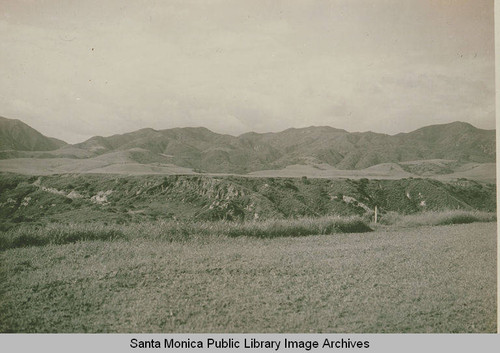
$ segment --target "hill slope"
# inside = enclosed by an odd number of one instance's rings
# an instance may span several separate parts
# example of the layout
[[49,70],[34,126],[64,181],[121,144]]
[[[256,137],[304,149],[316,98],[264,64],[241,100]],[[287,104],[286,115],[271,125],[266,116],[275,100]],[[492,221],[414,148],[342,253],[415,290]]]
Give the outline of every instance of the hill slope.
[[[379,165],[385,165],[418,160],[452,160],[447,166],[440,166],[433,162],[424,166],[401,165],[394,169],[421,175],[454,173],[457,168],[466,163],[495,163],[495,131],[478,129],[467,123],[457,122],[448,124],[428,126],[409,133],[401,133],[394,136],[370,132],[350,132],[330,127],[291,128],[277,133],[247,133],[237,137],[215,133],[205,128],[178,128],[162,130],[144,129],[124,134],[105,137],[97,136],[76,145],[64,145],[63,141],[47,138],[20,121],[1,118],[0,123],[0,159],[27,158],[66,158],[79,160],[82,166],[95,164],[82,161],[106,155],[111,165],[113,156],[120,156],[124,153],[131,157],[128,161],[114,162],[121,164],[119,170],[127,171],[126,164],[132,162],[134,172],[140,172],[140,165],[145,165],[144,172],[154,169],[151,164],[163,164],[213,173],[224,173],[243,174],[266,170],[281,170],[293,165],[322,166],[332,167],[338,170],[360,170]],[[84,168],[80,168],[80,172],[89,172]],[[66,164],[62,161],[56,165]]]
[[494,211],[496,207],[495,185],[464,180],[447,183],[426,179],[374,180],[273,178],[186,176],[61,175],[37,177],[4,174],[0,174],[0,223],[6,227],[25,222],[83,222],[94,221],[117,222],[137,222],[147,220],[166,220],[170,219],[189,220],[242,220],[292,218],[308,216],[315,217],[329,215],[371,215],[376,204],[381,214],[391,211],[408,214],[429,210],[453,209]]
[[46,137],[34,129],[19,120],[0,117],[0,150],[27,151],[48,151],[55,150],[65,145],[65,142],[54,138]]
[[478,129],[467,123],[456,122],[450,124],[429,126],[409,133],[403,133],[393,136],[369,132],[353,133],[329,127],[313,127],[297,129],[290,129],[277,133],[248,133],[236,137],[214,133],[204,128],[182,128],[157,131],[152,129],[145,129],[122,135],[116,135],[109,137],[95,137],[75,146],[97,154],[133,148],[141,148],[152,152],[169,156],[172,163],[180,166],[200,169],[212,172],[244,173],[268,169],[277,169],[296,164],[308,165],[324,163],[339,169],[362,169],[378,164],[427,159],[452,159],[461,162],[477,162],[482,163],[495,161],[495,131]]

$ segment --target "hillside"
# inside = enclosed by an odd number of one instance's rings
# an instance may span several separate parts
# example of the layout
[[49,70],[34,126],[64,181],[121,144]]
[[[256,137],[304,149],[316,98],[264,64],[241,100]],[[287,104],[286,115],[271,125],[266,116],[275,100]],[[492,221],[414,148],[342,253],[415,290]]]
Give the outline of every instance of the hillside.
[[218,177],[200,176],[139,176],[83,175],[74,174],[36,177],[0,173],[0,224],[7,228],[24,222],[37,223],[54,222],[65,223],[97,221],[125,223],[149,220],[258,220],[333,215],[372,215],[374,206],[378,205],[381,215],[391,211],[407,215],[423,211],[455,209],[492,211],[496,209],[495,185],[465,180],[445,183],[428,179],[372,180],[285,178]]
[[141,148],[151,152],[169,156],[171,163],[181,166],[200,169],[210,172],[243,173],[269,169],[280,169],[290,165],[328,164],[338,169],[363,169],[377,164],[429,159],[452,159],[461,162],[477,162],[482,163],[495,161],[495,131],[478,129],[467,123],[456,122],[450,124],[429,126],[409,133],[403,133],[393,136],[371,132],[353,133],[329,127],[313,127],[297,129],[290,129],[277,133],[248,133],[236,137],[214,133],[204,128],[182,128],[162,130],[145,129],[122,135],[116,135],[109,137],[95,137],[75,146],[81,149],[100,154],[133,148]]
[[36,130],[19,120],[0,117],[0,151],[10,150],[15,151],[50,151],[55,150],[65,145],[65,142],[57,139],[44,136]]
[[[124,134],[106,137],[96,136],[76,145],[66,145],[61,141],[47,138],[20,121],[3,119],[0,158],[0,171],[34,174],[64,173],[68,172],[146,174],[152,173],[179,174],[191,172],[267,175],[271,174],[287,176],[290,169],[299,166],[308,172],[302,175],[316,176],[314,169],[323,170],[321,177],[356,176],[357,172],[345,173],[341,171],[367,171],[359,177],[374,175],[396,177],[450,175],[478,164],[495,162],[495,131],[478,129],[467,123],[460,122],[429,126],[407,133],[389,135],[370,132],[350,132],[330,127],[291,128],[277,133],[247,133],[237,137],[215,133],[205,128],[180,128],[157,130],[148,128]],[[492,181],[495,177],[487,167],[488,175],[478,175],[484,180]],[[41,159],[50,159],[53,161],[37,161]]]

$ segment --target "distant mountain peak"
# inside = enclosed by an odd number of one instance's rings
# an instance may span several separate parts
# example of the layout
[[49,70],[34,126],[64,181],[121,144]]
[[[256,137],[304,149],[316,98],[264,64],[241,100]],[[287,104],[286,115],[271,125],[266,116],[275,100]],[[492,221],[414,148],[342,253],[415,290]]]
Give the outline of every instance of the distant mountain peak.
[[29,151],[48,151],[55,150],[67,144],[66,142],[45,136],[20,120],[16,119],[9,119],[4,117],[0,117],[0,150]]
[[[158,130],[147,128],[123,134],[118,134],[107,137],[96,136],[71,147],[80,156],[91,156],[108,155],[111,160],[115,152],[134,150],[135,162],[146,164],[168,158],[168,163],[182,167],[197,169],[210,172],[233,173],[246,173],[254,171],[285,168],[292,165],[317,165],[326,164],[338,169],[362,169],[379,164],[432,159],[452,159],[460,162],[495,163],[495,131],[478,129],[468,123],[456,121],[451,123],[427,126],[411,132],[392,135],[369,132],[352,132],[327,126],[313,126],[297,128],[290,128],[280,132],[262,133],[251,132],[236,136],[215,133],[204,127],[189,127]],[[34,150],[47,151],[63,146],[64,142],[46,137],[20,121],[2,118],[0,122],[1,150],[34,151]]]

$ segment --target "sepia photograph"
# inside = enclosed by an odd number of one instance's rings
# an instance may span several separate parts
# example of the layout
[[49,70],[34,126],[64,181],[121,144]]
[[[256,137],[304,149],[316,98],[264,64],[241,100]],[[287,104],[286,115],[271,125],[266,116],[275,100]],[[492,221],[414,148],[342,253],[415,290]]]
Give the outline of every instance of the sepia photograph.
[[[61,0],[0,0],[0,333],[290,333],[313,334],[356,333],[497,333],[497,228],[494,0]],[[132,348],[151,348],[134,338]]]

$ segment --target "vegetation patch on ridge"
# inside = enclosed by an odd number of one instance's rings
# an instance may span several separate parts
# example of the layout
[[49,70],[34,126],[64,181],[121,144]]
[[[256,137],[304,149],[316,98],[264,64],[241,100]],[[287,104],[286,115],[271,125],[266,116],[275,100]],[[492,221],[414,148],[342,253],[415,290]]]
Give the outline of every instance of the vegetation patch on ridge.
[[430,179],[371,180],[292,178],[258,178],[227,176],[154,176],[79,175],[35,176],[31,177],[11,174],[0,174],[0,230],[6,230],[23,224],[74,223],[101,222],[111,224],[128,224],[159,221],[185,221],[189,222],[212,221],[242,221],[246,222],[279,219],[317,218],[331,216],[351,216],[372,217],[376,205],[380,216],[395,211],[400,214],[414,214],[432,211],[457,210],[494,212],[496,208],[496,185],[463,179],[446,183]]

